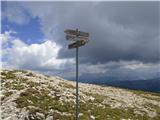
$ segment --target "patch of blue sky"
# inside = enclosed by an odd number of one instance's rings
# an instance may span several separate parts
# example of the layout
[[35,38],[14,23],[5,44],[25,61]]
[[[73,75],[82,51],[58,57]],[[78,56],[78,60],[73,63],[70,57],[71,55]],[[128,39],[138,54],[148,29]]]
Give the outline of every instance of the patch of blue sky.
[[37,18],[31,18],[29,22],[26,24],[20,25],[16,23],[8,21],[8,20],[9,19],[5,18],[1,21],[2,29],[1,28],[3,34],[6,30],[7,31],[11,30],[16,32],[17,33],[12,35],[20,39],[26,43],[28,44],[39,43],[43,42],[44,36],[45,35],[41,32],[40,27],[41,27],[39,21],[39,19]]

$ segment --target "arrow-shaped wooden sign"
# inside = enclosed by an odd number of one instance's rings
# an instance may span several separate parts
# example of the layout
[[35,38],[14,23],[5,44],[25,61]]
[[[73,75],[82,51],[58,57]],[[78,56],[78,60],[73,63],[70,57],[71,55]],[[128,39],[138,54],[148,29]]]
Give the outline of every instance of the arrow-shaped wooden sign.
[[81,41],[77,41],[73,43],[68,45],[69,50],[70,49],[75,48],[77,48],[86,44],[86,42],[82,40]]
[[84,40],[85,41],[89,41],[89,38],[87,37],[83,37],[81,36],[77,37],[74,35],[68,35],[67,33],[66,38],[67,40],[76,41]]
[[66,34],[70,35],[74,35],[78,37],[78,36],[89,37],[89,33],[75,30],[68,29],[64,31]]

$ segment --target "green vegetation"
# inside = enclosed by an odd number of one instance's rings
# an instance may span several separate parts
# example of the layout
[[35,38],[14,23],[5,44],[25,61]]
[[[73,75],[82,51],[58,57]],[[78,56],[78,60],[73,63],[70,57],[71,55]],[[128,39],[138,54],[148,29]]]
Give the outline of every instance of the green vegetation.
[[1,87],[3,87],[12,89],[17,90],[21,90],[25,88],[25,85],[21,83],[23,83],[20,79],[16,79],[16,80],[9,81],[4,84],[5,85]]
[[8,91],[2,94],[5,95],[1,97],[1,101],[2,101],[6,98],[13,94],[13,92],[12,91]]
[[27,71],[25,70],[11,70],[15,73],[19,72],[23,73],[27,73]]
[[31,72],[30,72],[25,75],[27,76],[34,77],[34,74]]
[[152,110],[156,110],[157,114],[157,116],[155,118],[154,116],[154,120],[159,120],[160,118],[160,107],[157,106],[153,104],[149,103],[145,104],[144,106],[154,109]]
[[25,88],[25,85],[19,84],[13,84],[13,85],[12,89],[21,90]]
[[[15,73],[20,72],[25,73],[26,76],[33,76],[35,75],[31,72],[27,72],[19,70],[15,70],[11,71],[2,71],[1,74],[2,75],[5,82],[6,83],[2,85],[2,88],[6,88],[16,90],[21,90],[25,88],[28,88],[23,92],[21,93],[19,97],[15,100],[16,103],[18,108],[25,108],[29,111],[28,118],[25,119],[34,120],[44,120],[46,119],[48,115],[53,117],[53,119],[58,120],[56,119],[63,120],[75,120],[75,103],[71,102],[67,102],[60,99],[61,98],[60,94],[62,93],[63,88],[74,89],[75,89],[75,86],[68,84],[65,82],[60,82],[58,85],[52,86],[52,84],[48,84],[44,82],[43,86],[40,87],[41,84],[37,82],[31,81],[33,80],[28,80],[30,77],[27,78],[17,77]],[[159,120],[160,118],[160,107],[152,104],[151,103],[145,104],[144,105],[145,108],[152,108],[157,111],[157,116],[153,118],[151,118],[144,112],[143,111],[144,115],[139,115],[134,113],[134,109],[137,109],[135,108],[112,108],[109,105],[103,104],[103,101],[108,98],[107,97],[99,94],[95,94],[91,92],[83,92],[83,94],[89,97],[90,95],[91,99],[89,100],[84,100],[84,97],[80,96],[80,100],[79,113],[80,113],[79,120],[91,120],[90,116],[94,116],[96,120],[119,120],[123,118],[124,119],[141,120]],[[160,99],[158,96],[160,96],[160,94],[146,92],[140,91],[134,91],[128,90],[137,95],[151,100],[155,100],[159,101]],[[3,93],[4,97],[3,95],[2,101],[13,94],[13,92],[9,91]],[[69,99],[73,96],[66,96],[66,99]],[[50,91],[53,91],[53,96],[50,95]],[[38,116],[37,113],[38,113],[42,114]],[[113,101],[114,103],[114,98]],[[119,101],[122,102],[124,101]]]
[[27,106],[34,106],[40,109],[38,110],[40,111],[46,116],[48,115],[48,111],[51,109],[57,110],[61,112],[66,112],[70,111],[70,113],[74,113],[74,108],[72,104],[73,103],[64,103],[66,102],[60,103],[62,102],[58,101],[56,97],[53,98],[47,94],[50,92],[45,90],[46,89],[42,89],[39,91],[35,89],[31,88],[29,89],[28,89],[24,92],[21,93],[19,99],[18,97],[16,101],[15,102],[17,103],[17,107],[21,108],[26,107],[30,110],[30,112],[34,111],[32,108],[32,110]]
[[7,97],[8,97],[14,93],[11,91],[7,91],[9,92],[2,93]]
[[[4,85],[5,88],[11,88],[12,84],[12,82],[6,82]],[[2,87],[3,87],[3,86],[2,85]]]
[[27,81],[26,83],[28,86],[32,88],[32,87],[36,87],[41,85],[40,84],[36,82],[31,81]]
[[14,73],[16,72],[12,71],[2,71],[1,74],[2,78],[5,79],[12,79],[12,80],[16,79],[16,75]]
[[[31,88],[20,94],[20,97],[16,100],[17,106],[17,107],[21,108],[25,107],[29,110],[29,114],[36,117],[36,112],[38,112],[43,113],[45,117],[49,114],[49,110],[53,109],[54,110],[58,111],[60,112],[56,112],[54,111],[52,115],[54,119],[67,120],[74,120],[75,112],[75,105],[72,103],[67,102],[63,101],[60,102],[56,97],[52,97],[48,95],[49,91],[44,89],[38,90]],[[95,99],[95,100],[91,102],[92,101],[84,102],[80,102],[80,113],[82,113],[81,117],[80,115],[80,120],[89,120],[91,115],[95,116],[96,120],[119,120],[122,118],[126,119],[141,120],[152,120],[151,118],[149,118],[145,113],[143,116],[135,114],[133,110],[134,109],[128,108],[124,109],[116,108],[112,108],[109,106],[105,105],[105,107],[99,106],[98,107],[98,103],[102,102],[105,98],[105,96],[102,96],[88,93],[96,98]],[[153,118],[153,119],[154,120],[158,120],[159,115],[157,118]],[[29,106],[33,106],[36,108],[29,108]],[[59,114],[62,113],[69,113],[68,115],[66,114]],[[37,118],[37,120],[41,119],[43,118]]]
[[63,120],[75,120],[75,116],[74,115],[70,116],[72,115],[62,115],[61,113],[53,112],[53,119],[58,120],[56,119]]
[[142,120],[151,120],[153,119],[149,119],[149,118],[145,113],[143,116],[135,114],[133,109],[129,108],[124,109],[118,108],[111,108],[111,107],[107,105],[103,105],[106,107],[103,108],[102,106],[98,106],[98,102],[99,103],[103,104],[102,103],[105,98],[105,96],[97,95],[99,94],[86,93],[86,94],[95,98],[95,100],[91,102],[92,101],[85,102],[87,103],[80,102],[80,112],[84,114],[84,115],[82,116],[86,118],[83,120],[89,119],[90,114],[91,115],[95,116],[96,120],[119,120],[123,118],[125,119]]
[[136,94],[145,98],[153,100],[157,100],[160,101],[160,93],[156,93],[143,91],[139,90],[128,90],[131,91]]
[[70,84],[68,84],[64,82],[60,82],[59,85],[59,86],[72,89],[76,89],[76,87]]
[[2,71],[1,74],[2,79],[1,82],[4,83],[5,81],[5,84],[2,84],[2,89],[4,87],[5,88],[17,90],[21,90],[25,88],[25,84],[21,84],[24,83],[29,79],[21,77],[17,77],[15,73],[17,72],[21,72],[26,73],[25,71],[21,70],[15,70],[9,71],[5,70],[7,71]]
[[[28,79],[26,78],[21,78],[23,77],[19,78],[18,76],[18,79],[15,73],[19,72],[26,73],[28,73],[26,71],[22,70],[12,70],[8,71],[1,71],[1,75],[2,79],[7,80],[11,79],[9,80],[16,80],[25,81]],[[3,81],[2,80],[2,82],[3,82]]]

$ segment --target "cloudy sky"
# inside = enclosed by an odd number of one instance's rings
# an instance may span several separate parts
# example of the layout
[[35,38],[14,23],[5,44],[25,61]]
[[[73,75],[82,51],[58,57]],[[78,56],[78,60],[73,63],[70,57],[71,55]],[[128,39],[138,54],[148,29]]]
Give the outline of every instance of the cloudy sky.
[[50,2],[2,2],[1,5],[1,33],[0,37],[2,42],[2,68],[27,69],[41,72],[48,74],[60,76],[69,79],[74,79],[75,75],[75,49],[68,50],[69,41],[65,40],[64,30],[69,28],[74,29],[78,28],[79,30],[89,32],[90,34],[90,42],[84,46],[80,48],[79,58],[80,64],[79,68],[80,70],[80,78],[84,80],[105,80],[111,79],[120,80],[132,80],[143,79],[158,78],[160,71],[160,64],[159,60],[160,52],[159,17],[160,13],[159,10],[160,2],[118,2],[76,2]]

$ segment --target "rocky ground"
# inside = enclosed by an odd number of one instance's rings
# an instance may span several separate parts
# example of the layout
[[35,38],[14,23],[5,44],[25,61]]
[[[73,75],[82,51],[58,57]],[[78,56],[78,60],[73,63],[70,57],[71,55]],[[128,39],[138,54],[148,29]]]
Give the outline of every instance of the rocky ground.
[[[75,120],[75,82],[65,80],[61,78],[44,75],[30,71],[18,70],[1,70],[1,119],[6,120]],[[80,120],[160,120],[160,94],[144,92],[140,91],[134,91],[123,89],[118,88],[110,87],[79,83],[79,88],[80,92],[79,93],[80,100],[79,117]]]

